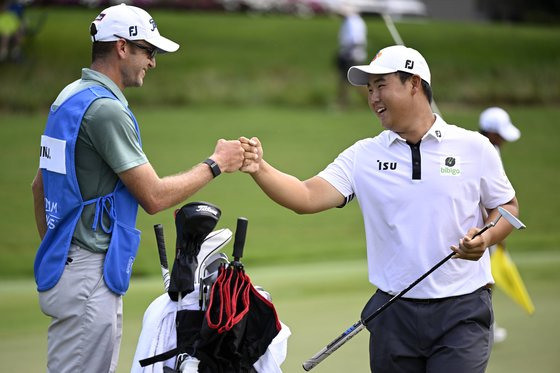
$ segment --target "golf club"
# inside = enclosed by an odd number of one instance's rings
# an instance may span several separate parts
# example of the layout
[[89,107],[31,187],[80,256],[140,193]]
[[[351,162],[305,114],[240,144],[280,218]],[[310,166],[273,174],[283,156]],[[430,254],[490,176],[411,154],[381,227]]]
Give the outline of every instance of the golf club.
[[232,255],[234,259],[231,265],[238,267],[243,268],[243,266],[240,261],[240,260],[243,255],[243,253],[246,237],[248,223],[247,219],[243,217],[239,217],[237,221],[237,225],[235,234],[234,247],[233,254]]
[[164,290],[168,292],[170,281],[170,276],[168,266],[168,262],[166,254],[166,250],[164,238],[163,227],[161,224],[155,224],[154,228],[156,239],[162,275],[164,286]]
[[[443,259],[412,283],[408,287],[397,294],[366,318],[364,320],[360,320],[354,324],[325,347],[309,359],[303,363],[303,368],[306,372],[312,369],[365,328],[366,324],[377,316],[397,300],[402,297],[415,286],[450,259],[457,254],[452,252]],[[498,216],[492,221],[487,224],[471,238],[473,239],[497,224],[502,216],[516,229],[523,229],[527,227],[524,224],[507,210],[498,206]]]

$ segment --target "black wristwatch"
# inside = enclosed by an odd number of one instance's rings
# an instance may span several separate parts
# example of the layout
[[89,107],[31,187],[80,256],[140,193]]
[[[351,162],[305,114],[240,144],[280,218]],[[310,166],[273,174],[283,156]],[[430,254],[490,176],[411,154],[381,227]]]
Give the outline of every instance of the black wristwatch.
[[214,178],[215,178],[222,173],[218,165],[215,161],[210,158],[209,158],[202,162],[208,165],[209,166]]

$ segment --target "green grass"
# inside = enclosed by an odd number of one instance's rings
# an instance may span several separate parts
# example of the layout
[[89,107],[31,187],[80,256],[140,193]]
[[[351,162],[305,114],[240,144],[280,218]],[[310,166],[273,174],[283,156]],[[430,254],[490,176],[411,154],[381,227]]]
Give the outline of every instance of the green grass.
[[[306,20],[284,15],[249,17],[239,14],[176,12],[153,10],[162,31],[182,44],[181,52],[158,57],[158,68],[150,72],[142,89],[129,89],[125,92],[141,124],[146,153],[161,176],[184,170],[211,154],[215,142],[219,137],[259,136],[264,143],[266,158],[280,168],[301,178],[315,175],[342,150],[358,139],[377,134],[381,129],[358,95],[354,95],[355,107],[346,113],[328,109],[334,98],[335,81],[332,60],[339,21],[333,17],[318,17]],[[31,276],[33,256],[38,243],[33,222],[32,203],[29,185],[36,170],[39,138],[44,126],[48,105],[64,85],[78,77],[80,68],[89,64],[89,45],[86,26],[97,11],[77,8],[31,8],[32,14],[48,13],[47,22],[27,52],[28,62],[20,66],[4,64],[0,70],[0,154],[4,161],[0,179],[1,217],[0,261],[6,263],[0,271],[0,277]],[[398,23],[403,39],[425,52],[432,66],[435,97],[447,120],[469,128],[475,129],[479,112],[496,101],[512,101],[506,97],[518,90],[537,99],[526,102],[559,102],[560,74],[551,73],[560,63],[559,28],[546,27],[434,22]],[[364,252],[363,228],[357,204],[312,216],[298,216],[271,203],[245,174],[223,175],[192,199],[212,201],[223,209],[223,216],[219,226],[234,228],[237,216],[249,217],[249,242],[258,248],[247,260],[261,262],[327,261],[334,257],[359,258]],[[559,131],[560,110],[554,105],[510,105],[504,105],[523,134],[519,141],[504,148],[503,159],[521,204],[521,216],[529,229],[510,238],[512,250],[556,250],[559,237],[557,213],[560,203],[553,193],[560,188],[559,166],[560,156],[556,148]],[[170,242],[175,236],[171,210],[154,216],[139,213],[139,226],[145,232],[135,270],[136,275],[156,273],[152,224],[163,223]],[[391,41],[380,19],[368,17],[369,48],[372,52]],[[462,90],[480,94],[481,101],[466,99]],[[493,100],[486,96],[485,91],[495,91]]]
[[[284,15],[248,16],[244,14],[206,13],[157,9],[152,11],[162,33],[182,44],[179,52],[157,58],[158,68],[148,74],[144,89],[128,93],[131,101],[145,106],[176,105],[249,105],[328,106],[337,86],[334,57],[340,20],[332,15],[305,19]],[[399,31],[406,44],[420,50],[429,62],[432,72],[435,96],[438,101],[477,104],[499,103],[520,104],[552,104],[560,102],[560,75],[556,73],[560,60],[560,28],[556,26],[504,25],[427,21],[397,22]],[[47,14],[46,23],[26,51],[27,62],[20,66],[4,64],[0,70],[0,108],[14,110],[36,110],[48,107],[63,85],[79,76],[79,69],[90,64],[89,24],[99,10],[75,8],[30,8],[30,14],[35,17],[42,13]],[[377,50],[394,43],[381,18],[371,16],[366,18],[368,30],[368,55],[373,56]],[[355,97],[353,105],[361,105]]]
[[[207,14],[158,10],[153,12],[163,33],[183,44],[180,53],[158,57],[158,68],[150,72],[142,89],[130,89],[125,92],[139,121],[147,155],[161,176],[185,170],[210,155],[217,139],[257,135],[264,144],[265,158],[276,166],[303,179],[314,175],[357,139],[376,135],[381,127],[356,94],[352,109],[344,113],[329,109],[335,93],[335,75],[332,64],[339,21],[328,16],[305,20],[287,16],[247,17],[243,15]],[[521,140],[502,149],[503,160],[520,202],[522,219],[529,229],[511,234],[507,247],[518,264],[538,311],[530,318],[498,291],[494,299],[498,321],[510,332],[507,343],[495,347],[488,372],[492,373],[532,371],[560,372],[560,360],[557,351],[560,276],[559,243],[560,177],[557,144],[560,134],[560,75],[555,72],[560,62],[559,27],[431,23],[398,23],[400,33],[407,43],[423,51],[432,66],[435,97],[447,121],[475,130],[480,111],[490,104],[502,103],[522,132]],[[372,292],[366,278],[363,224],[357,203],[315,215],[301,217],[270,202],[246,174],[224,174],[191,199],[213,202],[223,210],[218,227],[234,229],[237,216],[249,218],[245,263],[253,280],[271,291],[280,316],[293,331],[284,372],[301,372],[300,364],[358,319],[359,311]],[[37,168],[39,140],[46,118],[46,109],[62,87],[79,76],[79,69],[89,64],[88,24],[97,12],[93,10],[47,8],[48,18],[45,27],[27,51],[28,61],[22,66],[3,65],[0,71],[0,158],[3,166],[0,178],[0,353],[5,371],[44,371],[48,319],[40,313],[32,279],[33,258],[39,242],[34,223],[30,184]],[[151,217],[141,210],[137,226],[144,232],[130,291],[125,297],[125,331],[119,372],[128,372],[145,308],[161,291],[161,282],[154,277],[159,272],[152,225],[163,223],[171,258],[175,234],[171,209]],[[367,371],[367,333],[362,333],[317,368],[317,372]],[[378,18],[367,18],[370,53],[390,43],[390,36]]]
[[[217,139],[221,137],[258,136],[264,144],[265,158],[278,167],[303,179],[313,176],[321,170],[345,148],[358,139],[374,135],[381,130],[377,121],[366,108],[344,113],[316,109],[258,108],[205,108],[135,110],[143,135],[146,153],[160,175],[168,175],[188,168],[210,155]],[[248,245],[251,249],[245,259],[251,263],[286,263],[361,258],[365,252],[362,219],[356,202],[343,209],[334,209],[320,214],[301,216],[275,205],[259,190],[249,176],[240,173],[223,175],[191,199],[211,202],[219,206],[223,214],[217,228],[226,227],[234,230],[237,217],[244,216],[249,219]],[[558,170],[560,156],[552,139],[560,137],[560,129],[557,125],[560,109],[540,107],[526,109],[508,108],[523,134],[517,143],[507,144],[503,151],[503,159],[520,202],[522,219],[528,227],[527,231],[513,233],[508,240],[511,251],[558,250],[560,200],[550,193],[560,189]],[[30,184],[37,167],[37,149],[45,115],[5,114],[6,125],[0,126],[0,148],[6,161],[0,177],[2,202],[0,211],[4,223],[0,225],[0,261],[7,264],[1,268],[0,277],[31,276],[34,253],[39,242],[35,232]],[[158,222],[164,225],[171,256],[175,233],[171,209],[153,216],[139,211],[139,227],[144,232],[134,275],[157,274],[155,242],[152,226]],[[449,122],[475,128],[480,108],[472,109],[448,107],[443,105],[441,109]]]
[[[288,341],[288,356],[281,369],[287,373],[302,372],[301,363],[318,351],[357,320],[363,306],[374,290],[367,282],[365,260],[342,260],[329,263],[313,263],[276,266],[247,266],[247,270],[254,284],[260,285],[271,292],[276,309],[280,318],[290,329],[292,334]],[[527,315],[498,289],[494,294],[494,305],[497,322],[508,330],[508,340],[494,347],[487,373],[502,373],[536,371],[540,373],[554,373],[560,370],[560,361],[556,342],[560,327],[557,322],[557,316],[560,312],[560,300],[558,289],[560,282],[560,256],[559,252],[538,251],[515,254],[514,258],[523,277],[536,307],[536,312],[531,316]],[[37,295],[30,280],[3,281],[0,290],[0,357],[3,362],[3,372],[18,371],[35,372],[44,370],[46,358],[46,333],[48,318],[40,313],[37,303]],[[133,279],[130,290],[124,298],[124,332],[118,373],[129,372],[140,331],[143,313],[151,301],[161,293],[162,286],[160,278]],[[314,371],[328,373],[368,371],[368,332],[364,331],[342,347],[317,367]]]

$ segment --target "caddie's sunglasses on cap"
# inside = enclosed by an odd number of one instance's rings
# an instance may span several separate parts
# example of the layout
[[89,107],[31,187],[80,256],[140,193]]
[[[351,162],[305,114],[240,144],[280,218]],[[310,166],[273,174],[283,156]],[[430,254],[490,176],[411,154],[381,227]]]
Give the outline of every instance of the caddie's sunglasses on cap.
[[122,39],[125,40],[136,47],[144,50],[147,52],[150,59],[154,59],[156,55],[158,50],[157,47],[149,47],[145,45],[140,44],[136,42],[125,38],[118,35],[114,34],[114,36]]

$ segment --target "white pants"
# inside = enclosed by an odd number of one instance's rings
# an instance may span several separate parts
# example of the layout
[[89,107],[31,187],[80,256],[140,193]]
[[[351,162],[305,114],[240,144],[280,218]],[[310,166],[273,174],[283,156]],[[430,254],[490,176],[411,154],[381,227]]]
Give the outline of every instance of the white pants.
[[65,269],[59,282],[50,290],[38,293],[41,311],[52,318],[48,331],[48,357],[47,372],[52,373],[79,372],[90,372],[101,373],[116,371],[122,333],[122,297],[110,291],[103,280],[103,268],[104,254],[93,253],[72,244],[69,254],[71,262],[66,264]]

